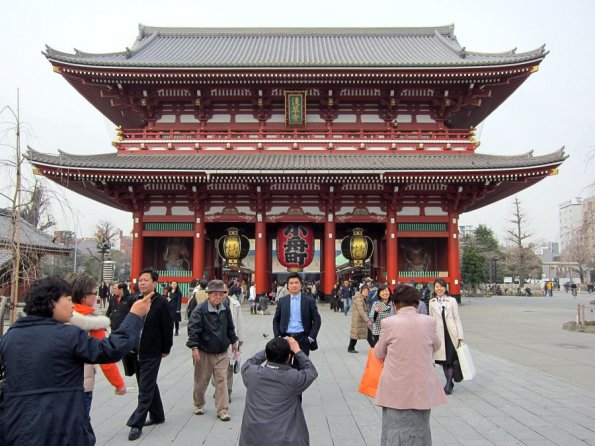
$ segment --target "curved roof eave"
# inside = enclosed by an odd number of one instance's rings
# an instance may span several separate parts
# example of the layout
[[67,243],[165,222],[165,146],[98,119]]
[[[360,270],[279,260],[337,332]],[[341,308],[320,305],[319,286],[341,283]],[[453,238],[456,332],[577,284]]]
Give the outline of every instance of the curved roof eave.
[[157,69],[166,69],[173,72],[178,71],[182,72],[191,71],[227,71],[231,70],[240,71],[309,71],[313,70],[322,71],[335,71],[339,70],[348,71],[359,70],[430,71],[474,70],[491,69],[498,69],[514,67],[540,62],[544,59],[548,52],[546,52],[541,55],[509,63],[500,64],[452,65],[406,65],[401,66],[395,65],[327,65],[329,64],[295,66],[287,65],[235,66],[230,65],[222,66],[172,66],[165,64],[160,64],[141,66],[111,65],[87,64],[71,62],[50,57],[47,59],[54,64],[87,69],[92,69],[130,71],[153,71]]
[[[380,169],[373,167],[366,169],[334,168],[313,168],[305,166],[299,166],[295,168],[249,168],[241,169],[230,167],[227,163],[225,168],[206,169],[200,168],[151,167],[144,168],[123,166],[112,168],[104,166],[85,165],[81,162],[89,159],[92,155],[71,155],[60,151],[59,155],[47,155],[28,147],[29,151],[27,157],[31,163],[40,166],[68,171],[101,172],[108,170],[123,172],[128,174],[161,173],[168,171],[174,174],[193,174],[208,175],[244,173],[257,175],[286,174],[318,175],[322,174],[349,175],[357,174],[368,175],[413,175],[434,174],[438,172],[468,174],[508,171],[514,172],[530,169],[551,168],[559,165],[570,156],[565,154],[563,148],[549,154],[535,157],[532,151],[516,156],[488,155],[477,155],[478,160],[508,159],[518,161],[526,159],[534,162],[515,166],[511,165],[489,166],[473,168],[456,167],[452,168],[440,165],[434,169],[421,168],[401,169],[388,168]],[[433,153],[422,155],[427,159],[445,155]],[[284,152],[279,155],[299,158],[299,154],[288,154]],[[65,166],[64,161],[76,162],[79,159],[79,164]],[[260,154],[244,153],[243,156],[260,156]],[[174,157],[177,155],[148,155],[149,157],[160,156]],[[379,156],[395,156],[395,154],[383,153]],[[414,154],[401,154],[405,157],[417,156]],[[455,154],[447,154],[448,158],[460,156]],[[106,154],[111,158],[119,156],[116,154]],[[361,156],[363,155],[345,153],[349,156]],[[129,155],[130,159],[135,159],[138,155]],[[192,156],[210,156],[208,155],[188,155]],[[337,157],[335,152],[332,156]],[[95,155],[101,157],[105,155]]]

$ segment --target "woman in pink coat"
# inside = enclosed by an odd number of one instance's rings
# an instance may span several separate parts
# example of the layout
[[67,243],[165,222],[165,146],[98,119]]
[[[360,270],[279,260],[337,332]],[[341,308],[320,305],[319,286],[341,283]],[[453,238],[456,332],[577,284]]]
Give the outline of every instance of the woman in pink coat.
[[400,444],[431,445],[430,414],[431,408],[438,405],[445,404],[447,400],[433,362],[433,353],[440,348],[440,341],[436,333],[436,322],[432,317],[416,313],[419,302],[419,292],[411,286],[398,285],[394,299],[397,310],[397,315],[382,320],[379,340],[375,347],[376,358],[385,361],[375,400],[376,404],[383,407],[381,445],[386,446]]

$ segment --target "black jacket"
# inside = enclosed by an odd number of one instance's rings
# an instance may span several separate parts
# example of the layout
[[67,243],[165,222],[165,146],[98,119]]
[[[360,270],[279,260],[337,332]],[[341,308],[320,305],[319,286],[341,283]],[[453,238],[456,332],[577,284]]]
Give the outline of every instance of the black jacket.
[[139,357],[157,357],[163,354],[169,354],[173,343],[173,320],[169,306],[166,298],[159,294],[155,294],[152,298],[151,308],[145,319],[144,326],[141,337],[139,352]]
[[172,317],[173,320],[179,322],[181,321],[181,314],[182,294],[179,289],[174,292],[170,292],[168,299],[168,302]]
[[84,409],[83,386],[83,363],[112,363],[117,361],[137,343],[143,320],[137,316],[130,314],[122,323],[120,328],[100,342],[76,326],[62,324],[51,318],[35,316],[22,317],[11,327],[0,342],[0,357],[6,368],[6,379],[4,391],[4,401],[0,409],[0,446],[40,446],[86,446],[94,443],[88,437],[92,430]]
[[[318,311],[315,299],[310,295],[302,293],[301,298],[301,307],[302,325],[306,336],[316,340],[321,324],[321,318]],[[291,296],[289,294],[279,299],[273,319],[273,328],[274,336],[282,336],[286,334],[288,329],[290,314],[290,300]]]
[[117,329],[126,316],[129,312],[131,307],[135,300],[132,295],[128,294],[123,296],[118,304],[116,295],[112,296],[109,301],[108,306],[106,313],[106,316],[110,318],[110,326],[112,331]]
[[209,301],[207,300],[196,307],[191,314],[188,324],[188,331],[189,339],[186,344],[190,348],[198,347],[199,350],[212,354],[223,353],[234,343],[238,340],[233,322],[231,311],[224,303],[220,305],[224,308],[219,313],[208,310]]

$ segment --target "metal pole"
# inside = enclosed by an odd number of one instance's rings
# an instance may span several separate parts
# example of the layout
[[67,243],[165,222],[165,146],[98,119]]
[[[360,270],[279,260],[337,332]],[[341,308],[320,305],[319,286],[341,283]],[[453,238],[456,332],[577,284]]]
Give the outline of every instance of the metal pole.
[[102,247],[101,251],[101,255],[100,274],[100,280],[99,282],[100,288],[103,284],[103,269],[105,252],[103,247]]
[[75,232],[75,246],[74,257],[74,261],[73,272],[76,273],[77,267],[77,250],[78,240]]

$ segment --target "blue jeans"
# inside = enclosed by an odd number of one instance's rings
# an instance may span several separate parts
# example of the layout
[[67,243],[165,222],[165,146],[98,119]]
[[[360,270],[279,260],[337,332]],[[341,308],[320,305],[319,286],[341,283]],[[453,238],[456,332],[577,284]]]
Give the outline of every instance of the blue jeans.
[[352,299],[350,298],[344,298],[343,301],[343,306],[344,314],[347,315],[349,311],[350,307],[351,309]]

